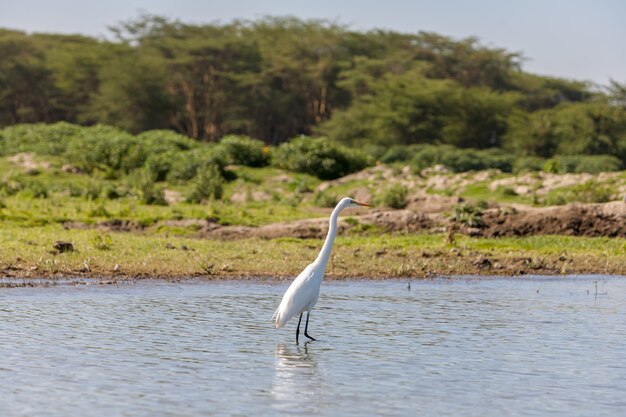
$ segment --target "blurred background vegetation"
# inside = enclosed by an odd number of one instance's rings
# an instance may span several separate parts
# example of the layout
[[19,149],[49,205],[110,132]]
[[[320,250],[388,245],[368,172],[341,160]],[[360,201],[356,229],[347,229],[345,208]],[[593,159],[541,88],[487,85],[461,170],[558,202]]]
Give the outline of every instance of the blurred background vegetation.
[[[280,18],[205,24],[188,24],[156,16],[145,16],[113,27],[114,41],[76,35],[30,34],[0,28],[0,126],[63,121],[78,125],[111,125],[92,129],[78,146],[78,128],[67,125],[52,127],[50,143],[38,143],[49,153],[63,153],[87,170],[103,164],[115,169],[130,170],[145,161],[158,179],[192,177],[196,168],[181,168],[173,154],[184,150],[182,159],[196,161],[204,157],[195,142],[215,142],[230,136],[226,146],[240,163],[259,166],[267,163],[267,156],[258,156],[264,144],[275,146],[301,136],[325,137],[313,146],[301,140],[277,148],[285,167],[327,178],[339,176],[379,159],[384,162],[411,162],[419,168],[438,162],[455,171],[495,167],[506,171],[543,168],[559,171],[589,171],[622,169],[626,162],[626,87],[614,81],[606,89],[576,81],[534,75],[521,70],[521,55],[484,45],[474,38],[455,40],[433,33],[413,34],[376,30],[361,33],[331,22]],[[20,135],[26,128],[4,129],[0,143],[5,152],[35,146],[36,138]],[[334,157],[336,163],[309,162],[297,157],[299,150],[311,151],[310,146]],[[114,127],[136,135],[148,130],[165,129],[181,133],[174,139],[161,141],[162,132],[132,137]],[[336,144],[360,149],[359,156],[343,152]],[[263,142],[248,141],[241,147],[243,135]],[[107,160],[103,162],[100,147],[107,148]],[[147,145],[142,149],[133,146],[138,140]],[[102,139],[114,135],[113,146]],[[249,156],[243,149],[252,146]]]

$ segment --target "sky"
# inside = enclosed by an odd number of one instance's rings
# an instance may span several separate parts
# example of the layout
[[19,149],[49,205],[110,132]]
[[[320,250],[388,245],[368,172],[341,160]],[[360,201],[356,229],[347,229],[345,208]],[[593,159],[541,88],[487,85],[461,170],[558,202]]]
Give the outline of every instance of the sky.
[[608,84],[610,78],[626,83],[626,1],[622,0],[400,0],[277,0],[273,1],[251,0],[152,0],[109,0],[96,2],[69,0],[0,0],[0,27],[23,30],[30,32],[77,33],[101,37],[110,37],[109,26],[138,17],[142,13],[157,14],[191,23],[228,22],[234,19],[256,19],[266,16],[294,16],[305,19],[329,19],[355,30],[386,29],[410,33],[421,31],[431,31],[458,39],[473,36],[478,37],[483,44],[522,53],[525,58],[523,69],[534,73],[588,81],[603,85]]

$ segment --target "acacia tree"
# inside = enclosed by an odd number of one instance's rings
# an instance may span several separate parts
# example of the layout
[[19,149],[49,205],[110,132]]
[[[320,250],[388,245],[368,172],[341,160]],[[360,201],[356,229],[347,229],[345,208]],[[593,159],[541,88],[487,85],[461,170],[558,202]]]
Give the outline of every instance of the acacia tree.
[[53,74],[45,65],[45,54],[35,40],[18,31],[0,30],[0,91],[0,124],[6,125],[27,122],[48,122],[56,120],[54,109],[47,101],[54,91]]

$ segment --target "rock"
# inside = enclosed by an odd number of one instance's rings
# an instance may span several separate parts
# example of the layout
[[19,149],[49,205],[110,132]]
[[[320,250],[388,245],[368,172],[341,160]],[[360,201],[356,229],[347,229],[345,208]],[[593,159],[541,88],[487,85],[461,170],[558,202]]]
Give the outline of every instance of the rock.
[[70,242],[58,241],[52,246],[60,253],[73,252],[74,250],[73,244]]

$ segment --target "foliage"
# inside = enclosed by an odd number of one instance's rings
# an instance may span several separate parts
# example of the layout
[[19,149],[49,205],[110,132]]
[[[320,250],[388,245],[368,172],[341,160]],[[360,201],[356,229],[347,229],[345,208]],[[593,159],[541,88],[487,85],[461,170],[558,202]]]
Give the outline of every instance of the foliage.
[[293,171],[305,173],[327,180],[337,178],[365,168],[369,162],[366,156],[356,149],[350,149],[336,144],[325,138],[318,138],[300,137],[281,145],[275,150],[273,157],[273,163],[279,167]]
[[484,226],[484,222],[482,217],[484,208],[479,205],[467,204],[461,204],[454,207],[453,213],[451,219],[451,220],[465,225],[469,227],[475,227],[479,228]]
[[608,155],[558,155],[553,158],[546,161],[543,168],[544,171],[552,173],[590,173],[594,174],[602,172],[608,172],[619,171],[623,166],[622,162],[614,156]]
[[514,156],[496,148],[482,150],[470,149],[461,149],[446,145],[437,146],[429,145],[424,145],[416,148],[411,161],[411,165],[417,172],[423,169],[438,164],[443,165],[455,172],[462,172],[472,170],[490,169],[491,168],[499,169],[505,172],[511,172],[514,160]]
[[339,200],[336,194],[332,194],[327,192],[319,192],[315,194],[313,200],[313,204],[319,207],[331,208],[336,206]]
[[616,194],[615,190],[608,186],[593,180],[589,180],[584,183],[575,185],[570,187],[563,187],[550,192],[545,198],[543,203],[547,205],[560,205],[572,202],[589,203],[604,203],[612,200],[612,199]]
[[147,173],[143,173],[140,177],[138,187],[141,202],[148,205],[168,205],[165,199],[163,190],[155,185],[153,178]]
[[387,188],[377,195],[374,200],[375,205],[380,206],[388,207],[396,209],[402,209],[406,207],[408,203],[407,198],[408,193],[408,189],[406,186],[396,183]]
[[[609,155],[626,165],[626,88],[615,80],[602,92],[586,83],[522,72],[520,54],[484,45],[477,38],[454,39],[433,33],[359,32],[329,21],[273,18],[225,23],[191,24],[156,16],[145,15],[112,28],[114,41],[74,35],[29,34],[0,28],[0,127],[0,155],[28,152],[57,157],[86,172],[118,177],[146,168],[155,181],[189,181],[212,158],[222,172],[227,164],[263,166],[269,163],[268,144],[273,146],[302,135],[326,136],[330,142],[357,148],[370,157],[389,163],[415,161],[415,166],[426,166],[436,159],[455,170],[496,167],[505,171],[537,168],[538,160],[528,160],[513,167],[512,156],[555,158],[565,155]],[[331,164],[343,158],[335,156],[318,158],[309,165],[292,157],[283,165],[329,179],[354,170],[353,157],[345,170]],[[465,151],[437,148],[443,155],[432,155],[435,148],[401,148],[394,145],[448,145]],[[578,170],[598,171],[601,159],[586,161]],[[498,153],[491,148],[504,148],[508,153]],[[206,144],[220,142],[216,148]]]
[[544,169],[546,162],[544,158],[533,156],[520,156],[515,159],[513,163],[512,170],[513,174],[518,174],[530,171],[540,171]]
[[239,165],[244,165],[252,167],[259,167],[267,165],[269,161],[269,154],[268,149],[262,141],[243,136],[230,135],[221,139],[220,144],[225,150],[229,163]]
[[388,148],[384,154],[379,158],[382,163],[389,164],[399,162],[407,162],[411,160],[414,154],[422,148],[422,145],[395,145]]
[[538,111],[530,114],[517,112],[509,118],[509,129],[504,138],[504,146],[518,153],[548,157],[560,154],[614,155],[624,161],[626,157],[626,109],[611,105],[605,101],[598,100],[586,103],[575,103],[563,104],[552,109]]
[[91,238],[90,242],[91,246],[99,250],[111,250],[113,246],[113,241],[111,235],[107,233],[98,233]]
[[[414,34],[385,31],[358,32],[330,21],[267,17],[259,20],[224,23],[192,24],[146,14],[111,28],[114,41],[71,35],[30,34],[0,29],[0,97],[0,125],[64,120],[75,123],[108,124],[135,133],[151,129],[171,129],[193,138],[215,142],[227,135],[247,135],[275,144],[301,134],[309,135],[322,125],[326,135],[352,145],[362,141],[392,143],[444,143],[473,148],[496,147],[508,126],[508,116],[515,110],[524,114],[550,109],[565,103],[584,104],[596,96],[585,83],[523,73],[519,54],[483,45],[477,38],[454,39],[426,31]],[[621,85],[614,83],[607,95],[612,105],[619,106]]]
[[223,190],[223,178],[217,166],[211,163],[206,169],[202,169],[198,174],[192,191],[187,198],[187,201],[193,203],[200,203],[207,200],[212,199],[218,200],[222,198]]

